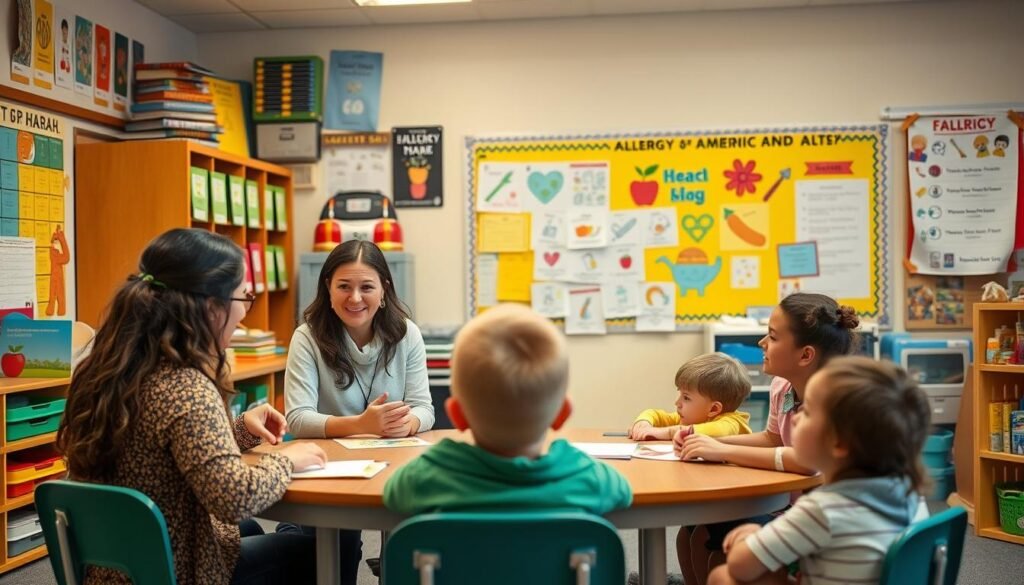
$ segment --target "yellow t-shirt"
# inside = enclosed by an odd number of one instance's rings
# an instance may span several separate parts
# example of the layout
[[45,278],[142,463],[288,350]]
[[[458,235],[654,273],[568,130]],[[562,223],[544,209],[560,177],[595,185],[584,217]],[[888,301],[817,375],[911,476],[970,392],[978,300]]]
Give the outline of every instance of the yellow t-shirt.
[[[703,423],[692,424],[693,433],[716,437],[752,433],[749,423],[749,413],[734,411],[724,413]],[[655,409],[649,409],[640,413],[634,422],[645,421],[656,427],[664,427],[680,425],[681,421],[678,413]]]

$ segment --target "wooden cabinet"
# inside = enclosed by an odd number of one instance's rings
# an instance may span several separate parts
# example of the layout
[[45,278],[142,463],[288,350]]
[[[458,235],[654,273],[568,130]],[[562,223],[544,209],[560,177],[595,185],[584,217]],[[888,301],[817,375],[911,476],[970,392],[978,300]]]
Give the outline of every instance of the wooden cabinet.
[[998,505],[994,484],[1011,481],[1024,481],[1024,455],[1017,455],[1006,452],[992,452],[990,438],[990,404],[995,402],[1020,401],[1024,387],[1024,365],[999,365],[986,363],[986,342],[1000,325],[1006,325],[1013,331],[1017,321],[1024,321],[1024,305],[1017,303],[975,303],[973,318],[974,346],[974,413],[975,451],[974,456],[975,529],[977,535],[1024,545],[1024,537],[1007,533],[1000,528]]
[[[295,328],[297,267],[291,264],[294,257],[290,223],[292,215],[292,179],[290,170],[262,161],[236,156],[185,139],[82,144],[76,147],[76,240],[75,245],[78,319],[96,327],[115,290],[130,275],[138,273],[138,260],[145,246],[156,236],[174,227],[192,227],[210,230],[227,236],[243,248],[252,243],[283,247],[288,264],[287,289],[261,292],[243,323],[249,327],[275,331],[278,345],[287,345]],[[260,227],[218,224],[211,221],[195,221],[191,212],[191,167],[254,181],[258,189]],[[287,230],[270,229],[265,223],[267,198],[263,195],[269,185],[284,188]],[[271,358],[239,366],[244,370],[262,371],[274,367],[278,373],[284,369],[284,359]],[[281,385],[269,379],[271,393]],[[269,371],[258,375],[274,378]]]

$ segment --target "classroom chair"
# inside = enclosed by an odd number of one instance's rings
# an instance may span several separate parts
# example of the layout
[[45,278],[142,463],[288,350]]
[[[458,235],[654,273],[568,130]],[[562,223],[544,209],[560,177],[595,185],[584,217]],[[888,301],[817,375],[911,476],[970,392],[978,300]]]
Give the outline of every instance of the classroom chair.
[[912,525],[905,530],[890,547],[884,561],[879,585],[955,585],[958,576],[967,522],[967,513],[963,507],[954,507]]
[[63,480],[43,482],[35,489],[35,499],[50,559],[58,585],[76,585],[84,579],[86,566],[91,565],[116,569],[128,575],[134,583],[150,585],[175,585],[176,579],[168,532],[164,516],[150,498],[135,489]]
[[387,540],[383,562],[383,584],[388,585],[438,585],[486,582],[490,585],[534,583],[567,583],[599,585],[620,585],[625,582],[625,564],[622,544],[615,527],[602,518],[584,512],[555,511],[446,513],[427,514],[411,518],[400,524]]

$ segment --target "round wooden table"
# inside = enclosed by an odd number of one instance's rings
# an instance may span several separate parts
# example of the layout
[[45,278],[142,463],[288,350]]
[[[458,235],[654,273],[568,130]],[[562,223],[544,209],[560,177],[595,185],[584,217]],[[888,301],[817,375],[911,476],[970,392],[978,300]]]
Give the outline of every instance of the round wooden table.
[[[639,529],[641,583],[649,585],[664,585],[666,578],[666,526],[704,524],[750,517],[779,510],[788,504],[791,492],[804,490],[820,484],[820,478],[711,463],[672,462],[633,459],[605,461],[625,476],[633,489],[633,503],[630,508],[609,513],[606,518],[620,529]],[[262,513],[260,517],[317,527],[318,585],[336,585],[339,581],[338,537],[335,529],[391,530],[405,518],[384,508],[382,498],[384,485],[394,471],[430,447],[350,450],[331,440],[318,440],[331,460],[371,459],[390,462],[386,469],[371,479],[306,479],[293,481],[281,501]],[[551,439],[564,438],[574,442],[624,442],[628,439],[603,437],[601,430],[571,429],[551,434]],[[471,434],[444,430],[423,433],[418,436],[433,444],[446,437],[471,443]],[[272,450],[276,447],[262,446],[257,451]]]

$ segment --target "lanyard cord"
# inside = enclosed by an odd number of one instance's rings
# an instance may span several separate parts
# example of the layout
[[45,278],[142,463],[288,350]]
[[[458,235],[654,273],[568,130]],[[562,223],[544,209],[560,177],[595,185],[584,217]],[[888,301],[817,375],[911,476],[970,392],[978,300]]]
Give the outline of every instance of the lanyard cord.
[[372,389],[379,366],[380,354],[378,356],[374,363],[370,384],[365,389],[354,368],[353,370],[353,376],[359,388],[360,392],[364,398],[364,411],[369,407],[369,398],[372,392]]

